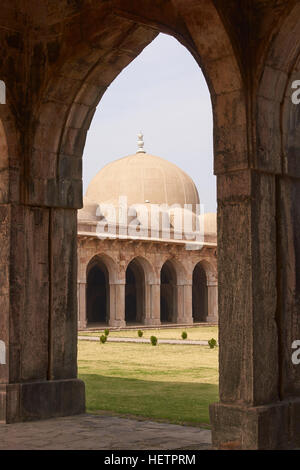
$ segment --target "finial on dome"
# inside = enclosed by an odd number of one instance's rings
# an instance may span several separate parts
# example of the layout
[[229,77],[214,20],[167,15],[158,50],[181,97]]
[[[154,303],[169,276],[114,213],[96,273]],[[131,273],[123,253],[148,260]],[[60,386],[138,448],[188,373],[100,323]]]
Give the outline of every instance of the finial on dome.
[[138,135],[138,148],[137,153],[146,153],[145,148],[144,150],[144,145],[143,134],[141,131]]

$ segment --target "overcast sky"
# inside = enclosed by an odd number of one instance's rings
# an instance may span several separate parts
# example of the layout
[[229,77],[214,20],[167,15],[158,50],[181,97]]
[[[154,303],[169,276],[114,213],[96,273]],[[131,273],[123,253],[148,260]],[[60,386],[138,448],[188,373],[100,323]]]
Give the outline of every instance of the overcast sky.
[[105,164],[122,157],[135,153],[137,149],[137,135],[141,129],[144,135],[145,148],[147,152],[164,158],[176,164],[192,177],[198,189],[201,203],[203,203],[205,212],[216,212],[216,181],[213,175],[213,162],[212,111],[209,93],[203,74],[190,53],[175,39],[161,33],[112,83],[99,103],[87,137],[83,161],[84,194],[90,181]]

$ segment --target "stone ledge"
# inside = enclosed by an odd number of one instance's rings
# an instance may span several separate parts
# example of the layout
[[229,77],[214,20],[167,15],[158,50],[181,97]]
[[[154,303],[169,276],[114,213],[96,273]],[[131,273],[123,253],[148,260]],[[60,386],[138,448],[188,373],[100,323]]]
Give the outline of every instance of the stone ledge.
[[0,422],[9,423],[24,421],[32,421],[56,417],[69,416],[85,413],[85,385],[80,379],[68,379],[66,380],[60,380],[14,384],[4,384],[0,385]]
[[300,399],[278,402],[272,404],[253,407],[241,406],[218,403],[210,405],[210,420],[212,427],[212,435],[213,447],[216,449],[241,450],[251,450],[294,449],[300,446],[300,422],[294,417],[300,417]]

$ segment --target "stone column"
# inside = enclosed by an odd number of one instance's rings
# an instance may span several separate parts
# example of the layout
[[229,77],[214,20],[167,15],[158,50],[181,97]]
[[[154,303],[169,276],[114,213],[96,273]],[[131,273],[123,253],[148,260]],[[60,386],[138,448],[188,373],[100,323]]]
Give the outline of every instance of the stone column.
[[125,285],[124,281],[121,281],[117,283],[110,284],[110,307],[109,322],[109,326],[116,327],[126,327],[125,316]]
[[212,322],[217,323],[218,321],[218,285],[217,281],[208,281],[207,285],[208,307],[208,315],[206,321],[208,322]]
[[85,411],[85,395],[83,382],[77,379],[77,300],[76,296],[77,284],[77,211],[72,209],[63,209],[13,204],[4,204],[0,203],[0,237],[1,245],[0,280],[1,292],[0,339],[5,343],[6,353],[6,364],[0,365],[0,421],[7,423],[81,413]]
[[144,315],[144,324],[149,325],[147,324],[151,324],[151,285],[149,284],[145,284],[145,296],[144,300],[145,304],[144,306],[145,310]]
[[158,326],[161,324],[160,315],[160,284],[147,284],[146,287],[146,310],[147,314],[145,320],[145,325],[149,325]]
[[86,300],[86,282],[78,281],[77,288],[78,296],[78,329],[82,329],[86,328],[87,324]]
[[178,292],[178,307],[180,304],[180,309],[178,308],[178,312],[177,323],[185,324],[189,325],[193,323],[192,308],[192,284],[181,285],[177,286]]
[[175,316],[175,311],[173,317],[173,321],[179,324],[184,322],[184,315],[185,311],[184,306],[184,285],[175,285],[175,292],[176,300],[175,304],[177,309],[177,316]]
[[185,323],[190,324],[188,325],[193,324],[192,305],[192,283],[190,284],[186,284],[184,287],[184,310],[185,316],[184,314]]
[[279,448],[287,444],[289,435],[296,423],[289,418],[291,407],[288,401],[280,400],[280,379],[278,359],[280,355],[280,346],[278,342],[280,326],[277,320],[277,298],[276,225],[276,187],[274,175],[252,170],[244,170],[225,175],[218,176],[218,256],[219,290],[219,327],[220,349],[219,353],[220,387],[220,402],[210,407],[213,442],[214,447],[234,449],[266,449]]

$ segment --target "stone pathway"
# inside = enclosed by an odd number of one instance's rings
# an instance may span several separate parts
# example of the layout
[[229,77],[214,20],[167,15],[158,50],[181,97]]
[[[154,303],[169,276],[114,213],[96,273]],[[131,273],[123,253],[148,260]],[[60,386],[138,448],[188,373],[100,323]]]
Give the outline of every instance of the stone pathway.
[[[197,345],[208,345],[208,341],[200,340],[182,340],[162,339],[158,339],[158,343],[161,344],[174,344]],[[109,337],[108,335],[107,340],[109,342],[116,342],[139,343],[150,343],[150,339],[131,338],[121,337]],[[95,341],[99,342],[99,337],[91,336],[78,336],[78,339],[81,340],[91,341]]]
[[0,450],[134,450],[199,450],[211,448],[211,431],[195,427],[124,418],[114,416],[85,414],[78,416],[59,418],[41,421],[11,424],[0,424]]

